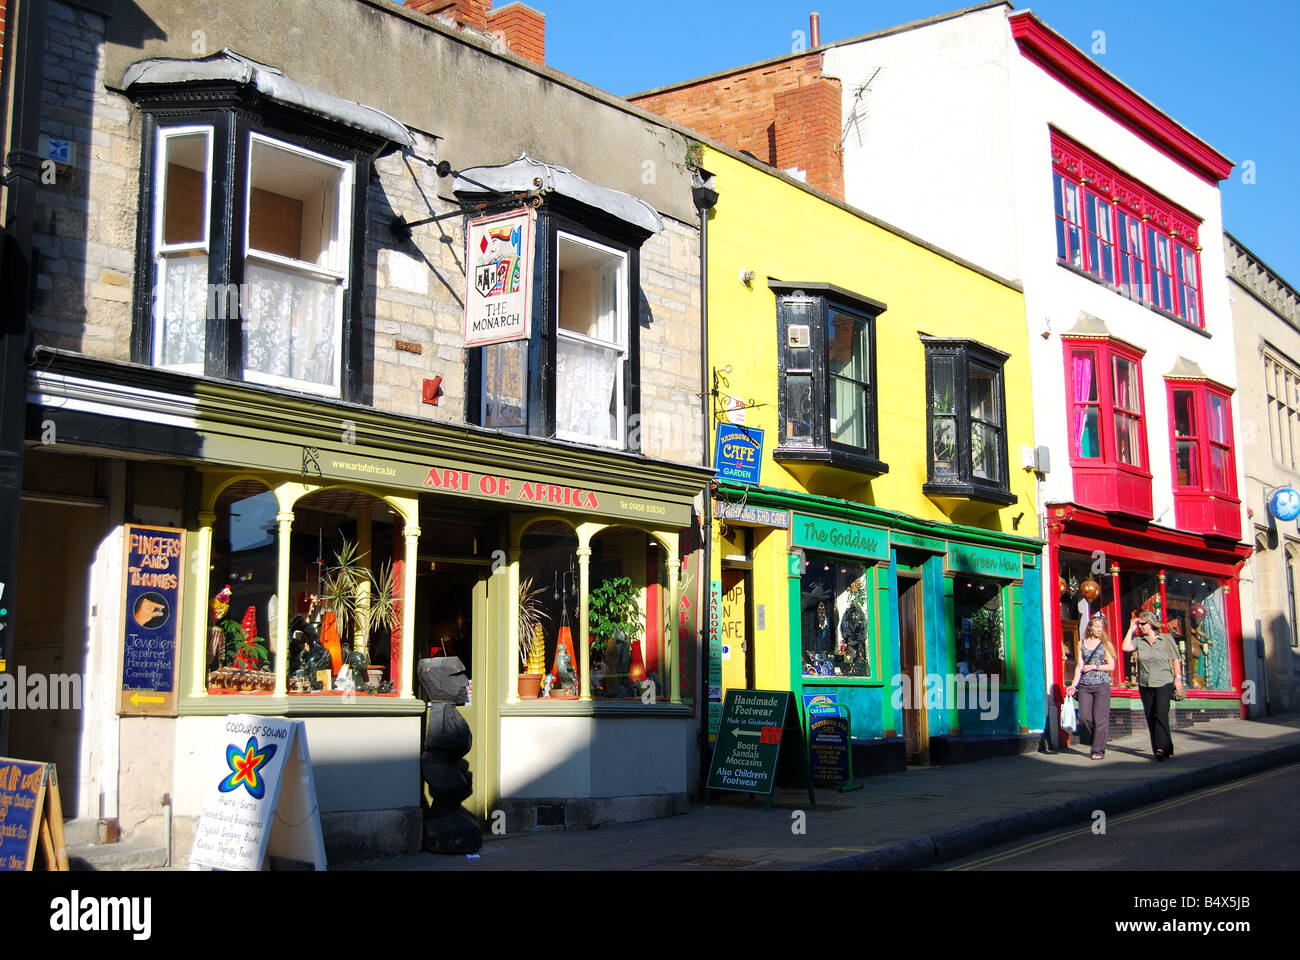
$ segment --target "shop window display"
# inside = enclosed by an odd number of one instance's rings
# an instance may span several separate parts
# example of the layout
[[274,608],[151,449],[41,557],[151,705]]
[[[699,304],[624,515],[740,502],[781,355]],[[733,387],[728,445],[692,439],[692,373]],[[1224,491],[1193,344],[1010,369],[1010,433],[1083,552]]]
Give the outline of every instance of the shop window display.
[[663,550],[645,532],[624,528],[611,528],[593,536],[590,572],[589,623],[592,671],[591,685],[592,697],[607,699],[642,698],[649,693],[656,699],[667,696],[668,685],[662,669],[667,660],[664,639],[666,585]]
[[[1122,607],[1125,631],[1133,611],[1147,610],[1159,616],[1180,650],[1188,689],[1231,690],[1231,678],[1226,626],[1225,603],[1222,585],[1214,578],[1172,568],[1128,571],[1121,572]],[[1160,580],[1161,572],[1164,576],[1163,592]],[[1130,661],[1128,675],[1134,675]]]
[[521,629],[527,629],[520,637],[521,673],[527,674],[541,668],[541,674],[529,695],[557,699],[578,697],[580,688],[578,638],[579,586],[577,568],[578,537],[571,527],[559,521],[541,521],[529,527],[520,542],[520,600],[526,603],[529,615],[520,618]]
[[336,692],[389,693],[394,689],[392,669],[400,664],[402,520],[392,508],[377,498],[347,490],[324,490],[295,502],[290,555],[291,622],[289,628],[288,691],[297,694]]
[[869,592],[867,572],[863,566],[836,556],[809,552],[801,581],[802,667],[804,676],[829,676],[872,677],[872,667],[868,653],[869,615]]
[[275,494],[264,485],[254,481],[239,481],[224,489],[216,505],[212,544],[210,581],[212,585],[207,652],[207,686],[210,694],[241,693],[268,694],[274,690],[277,661],[272,641],[280,609],[276,592],[278,557],[278,507]]
[[1006,677],[1006,649],[1001,585],[995,581],[963,576],[955,579],[953,593],[957,643],[956,666],[958,674],[977,674]]
[[[1061,552],[1058,562],[1058,590],[1061,626],[1061,651],[1065,676],[1072,676],[1077,663],[1079,639],[1091,616],[1108,610],[1113,601],[1113,582],[1110,573],[1099,569],[1100,559],[1094,556]],[[1111,625],[1107,622],[1107,630],[1114,634]]]

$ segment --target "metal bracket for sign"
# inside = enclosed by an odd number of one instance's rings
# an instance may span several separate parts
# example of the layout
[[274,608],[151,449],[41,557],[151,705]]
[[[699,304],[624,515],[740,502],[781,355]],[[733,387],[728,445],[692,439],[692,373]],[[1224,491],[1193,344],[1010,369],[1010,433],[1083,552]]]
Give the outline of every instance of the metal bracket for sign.
[[[539,177],[533,180],[535,190],[515,193],[505,198],[472,202],[461,201],[457,210],[409,222],[401,215],[395,216],[390,225],[393,236],[403,242],[411,240],[414,228],[452,218],[461,217],[468,213],[485,213],[515,208],[525,204],[539,208],[544,199],[542,188],[544,183]],[[492,189],[452,169],[447,161],[436,162],[411,154],[418,160],[434,167],[439,177],[444,178],[453,174],[465,181],[488,190]]]

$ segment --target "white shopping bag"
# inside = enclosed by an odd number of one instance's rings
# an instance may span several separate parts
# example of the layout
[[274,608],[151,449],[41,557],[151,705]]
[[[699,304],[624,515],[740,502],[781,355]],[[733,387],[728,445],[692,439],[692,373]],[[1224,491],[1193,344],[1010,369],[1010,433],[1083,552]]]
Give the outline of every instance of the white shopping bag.
[[1075,698],[1071,696],[1067,696],[1063,701],[1060,712],[1060,728],[1073,731],[1077,728],[1077,707]]

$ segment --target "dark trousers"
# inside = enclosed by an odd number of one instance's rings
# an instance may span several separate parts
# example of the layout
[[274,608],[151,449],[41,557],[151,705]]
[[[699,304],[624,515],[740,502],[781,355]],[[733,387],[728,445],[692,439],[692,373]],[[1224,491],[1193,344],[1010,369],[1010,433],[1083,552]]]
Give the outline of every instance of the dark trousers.
[[1095,686],[1080,685],[1077,689],[1079,707],[1078,716],[1080,727],[1081,740],[1092,743],[1092,753],[1104,755],[1109,731],[1110,691],[1110,684],[1099,684]]
[[1175,686],[1171,683],[1158,687],[1139,686],[1139,689],[1148,726],[1153,752],[1162,749],[1167,756],[1173,756],[1173,746],[1169,722],[1169,708]]

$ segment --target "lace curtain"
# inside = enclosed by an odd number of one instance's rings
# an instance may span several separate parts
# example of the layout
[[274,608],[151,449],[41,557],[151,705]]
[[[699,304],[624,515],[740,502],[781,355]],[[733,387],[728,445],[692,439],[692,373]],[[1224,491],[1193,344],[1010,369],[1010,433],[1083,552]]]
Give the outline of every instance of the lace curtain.
[[160,328],[158,332],[160,355],[158,359],[159,366],[172,367],[190,365],[203,366],[205,357],[205,334],[208,292],[208,259],[206,255],[167,258],[160,266],[164,271],[164,277]]
[[621,358],[619,350],[571,340],[561,335],[558,342],[556,401],[557,433],[602,442],[617,442],[617,415],[620,399],[615,395]]
[[338,302],[339,283],[335,280],[318,278],[248,260],[245,273],[247,292],[243,302],[244,371],[337,389],[337,351],[340,338]]

